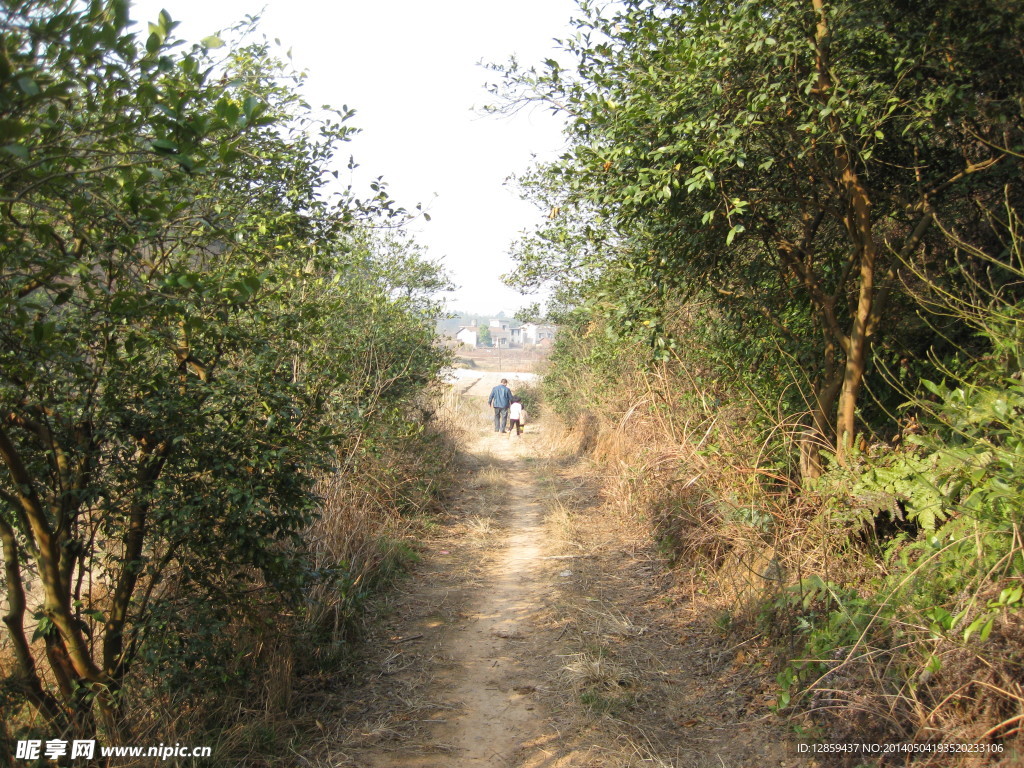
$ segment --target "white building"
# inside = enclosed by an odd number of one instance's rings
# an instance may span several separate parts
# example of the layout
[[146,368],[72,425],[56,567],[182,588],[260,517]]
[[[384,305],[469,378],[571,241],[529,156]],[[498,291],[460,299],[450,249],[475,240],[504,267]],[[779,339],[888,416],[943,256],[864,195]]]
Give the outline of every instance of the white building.
[[556,326],[548,325],[540,325],[532,323],[527,323],[522,326],[522,343],[527,346],[535,346],[547,341],[549,344],[554,338],[557,330]]
[[510,331],[501,328],[491,327],[490,331],[492,346],[498,348],[510,348],[511,336]]
[[464,326],[459,329],[455,335],[456,339],[469,347],[476,348],[478,341],[478,334],[476,326]]

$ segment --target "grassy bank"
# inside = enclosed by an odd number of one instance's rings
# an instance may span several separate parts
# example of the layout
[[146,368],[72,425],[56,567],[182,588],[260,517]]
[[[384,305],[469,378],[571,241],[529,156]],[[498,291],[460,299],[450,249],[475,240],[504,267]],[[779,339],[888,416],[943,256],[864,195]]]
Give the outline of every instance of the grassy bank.
[[[937,391],[903,440],[869,442],[848,463],[828,462],[822,475],[810,480],[799,475],[799,428],[773,416],[746,379],[709,376],[708,350],[686,342],[688,318],[676,317],[680,350],[664,362],[651,364],[647,341],[608,337],[594,324],[563,335],[544,386],[545,408],[564,422],[567,438],[602,467],[605,502],[642,521],[679,582],[690,584],[715,608],[714,621],[750,663],[769,663],[778,684],[772,708],[806,739],[817,742],[965,743],[1007,766],[1020,757],[1024,699],[1019,681],[1024,655],[1020,639],[1022,570],[1015,423],[996,413],[1000,396],[1014,404],[1018,384],[975,367],[972,380]],[[970,764],[977,755],[922,753],[873,758],[867,762],[933,765]],[[987,371],[1002,365],[990,358]]]

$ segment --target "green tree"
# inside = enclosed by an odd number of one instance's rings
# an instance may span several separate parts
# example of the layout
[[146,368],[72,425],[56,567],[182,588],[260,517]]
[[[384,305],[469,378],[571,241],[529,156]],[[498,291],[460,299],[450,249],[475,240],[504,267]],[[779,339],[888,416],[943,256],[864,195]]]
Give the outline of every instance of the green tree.
[[[555,216],[582,209],[582,227],[609,226],[615,235],[570,239],[569,260],[584,266],[595,252],[578,243],[604,243],[603,257],[629,264],[641,282],[688,292],[708,285],[720,294],[722,303],[763,317],[778,339],[804,348],[794,353],[808,385],[813,446],[827,439],[842,455],[854,442],[861,391],[873,347],[882,338],[900,336],[900,315],[913,314],[899,295],[909,276],[904,264],[916,260],[949,260],[952,249],[933,225],[937,218],[972,218],[963,199],[987,200],[1020,177],[1016,162],[999,148],[1017,145],[1021,132],[1020,115],[1011,106],[1021,94],[1018,3],[991,2],[968,11],[949,1],[903,5],[869,2],[826,4],[813,0],[695,3],[636,0],[607,8],[584,1],[577,35],[563,44],[576,66],[570,71],[551,59],[539,70],[504,69],[505,91],[512,104],[538,99],[569,115],[571,150],[542,173],[542,200]],[[534,261],[563,246],[565,229],[543,247],[524,250],[524,272],[541,274]],[[811,449],[806,469],[815,473],[817,462]],[[1000,55],[978,49],[987,43]]]
[[[176,53],[172,21],[163,13],[143,43],[128,31],[127,2],[28,0],[4,5],[0,57],[0,391],[0,529],[9,607],[3,621],[17,661],[9,682],[59,732],[88,733],[122,726],[128,674],[140,660],[163,673],[204,669],[230,650],[229,625],[243,623],[254,594],[294,595],[303,575],[301,534],[316,513],[311,488],[317,469],[336,466],[343,425],[353,434],[416,429],[408,410],[445,360],[432,343],[432,319],[439,309],[423,292],[444,285],[443,275],[408,242],[371,237],[362,230],[373,221],[403,216],[379,182],[368,201],[329,187],[335,151],[349,136],[348,111],[318,117],[296,93],[302,78],[288,73],[263,44],[223,53],[219,37]],[[174,639],[187,622],[203,627],[202,641],[189,646]],[[38,578],[41,606],[35,611],[27,584]]]

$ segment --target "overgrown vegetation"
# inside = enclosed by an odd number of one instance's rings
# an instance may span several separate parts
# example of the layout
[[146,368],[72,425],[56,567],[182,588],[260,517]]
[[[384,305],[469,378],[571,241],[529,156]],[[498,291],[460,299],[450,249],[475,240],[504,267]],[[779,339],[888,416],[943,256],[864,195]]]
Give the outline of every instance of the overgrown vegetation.
[[[377,183],[367,200],[338,185],[338,149],[351,137],[350,110],[318,114],[300,98],[301,78],[243,30],[231,45],[214,36],[188,49],[173,38],[174,23],[163,13],[140,38],[131,31],[125,0],[20,0],[3,4],[0,26],[0,537],[3,546],[5,629],[0,651],[0,757],[19,739],[92,738],[123,744],[141,733],[158,733],[161,742],[224,728],[243,710],[272,713],[288,706],[294,668],[343,643],[369,590],[411,555],[382,536],[394,520],[429,507],[444,483],[445,438],[429,406],[430,388],[448,357],[434,342],[435,295],[447,278],[393,227],[408,217]],[[227,757],[253,745],[226,733],[217,746]]]
[[769,639],[779,666],[780,710],[810,712],[814,738],[972,742],[1019,750],[1024,694],[1018,683],[1024,654],[1019,638],[1022,579],[1020,428],[1022,409],[1022,189],[1024,73],[1020,2],[897,3],[802,0],[697,3],[635,0],[606,7],[587,1],[559,56],[536,68],[497,67],[502,109],[542,103],[567,114],[569,151],[521,179],[524,193],[549,213],[547,224],[518,244],[517,284],[556,287],[549,313],[563,328],[545,385],[548,404],[583,434],[584,444],[618,468],[614,482],[624,506],[646,513],[667,554],[715,584],[723,602],[723,627]]

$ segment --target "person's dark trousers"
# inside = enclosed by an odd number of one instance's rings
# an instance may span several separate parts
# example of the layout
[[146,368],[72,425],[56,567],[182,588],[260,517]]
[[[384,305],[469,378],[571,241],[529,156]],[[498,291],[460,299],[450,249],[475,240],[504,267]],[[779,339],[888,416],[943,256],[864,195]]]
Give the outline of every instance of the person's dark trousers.
[[505,432],[507,425],[509,411],[509,407],[502,408],[494,407],[494,428],[496,432]]

